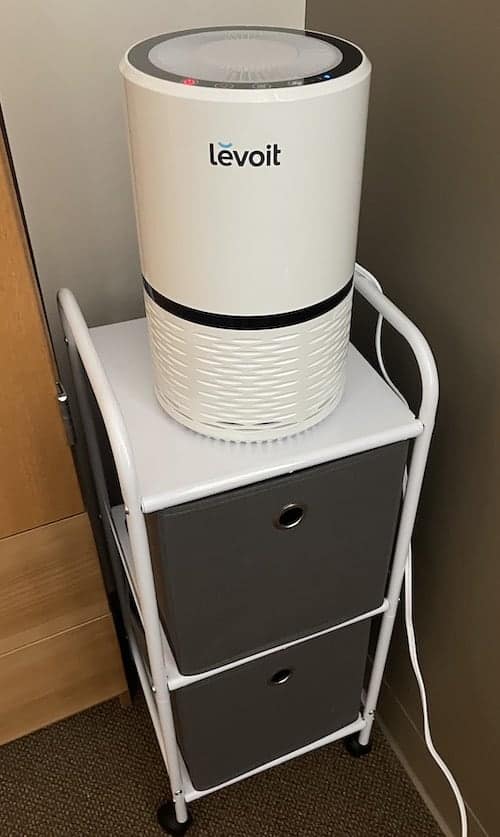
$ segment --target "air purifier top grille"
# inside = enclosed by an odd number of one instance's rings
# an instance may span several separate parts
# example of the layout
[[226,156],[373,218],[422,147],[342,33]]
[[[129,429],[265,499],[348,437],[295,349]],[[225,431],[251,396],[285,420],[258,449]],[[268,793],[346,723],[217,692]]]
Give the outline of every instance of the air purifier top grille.
[[362,62],[362,53],[352,44],[330,36],[306,31],[261,27],[231,27],[181,31],[151,38],[133,47],[128,54],[128,61],[138,69],[150,75],[187,84],[213,87],[242,88],[279,87],[327,81],[351,71]]

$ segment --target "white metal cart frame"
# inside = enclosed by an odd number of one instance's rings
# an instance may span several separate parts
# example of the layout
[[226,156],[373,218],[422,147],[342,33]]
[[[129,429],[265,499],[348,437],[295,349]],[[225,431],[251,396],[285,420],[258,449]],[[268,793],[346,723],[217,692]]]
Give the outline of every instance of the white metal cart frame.
[[[383,605],[371,614],[363,614],[362,619],[378,613],[382,614],[375,654],[362,712],[356,721],[324,738],[216,787],[200,791],[193,787],[177,743],[170,691],[178,687],[179,673],[161,627],[158,610],[150,552],[133,451],[121,410],[92,340],[88,327],[73,295],[68,289],[59,290],[58,300],[101,514],[113,554],[119,553],[127,582],[122,584],[123,573],[116,573],[118,593],[127,629],[129,605],[128,585],[136,602],[144,630],[150,669],[150,677],[131,630],[128,631],[131,650],[169,777],[177,824],[185,829],[189,823],[188,802],[335,740],[352,736],[359,753],[367,750],[390,643],[432,435],[438,399],[438,376],[432,352],[422,333],[400,310],[363,275],[358,270],[355,275],[355,288],[407,341],[416,359],[421,379],[421,402],[416,419],[419,424],[408,469],[408,477],[401,512],[387,592]],[[96,436],[84,370],[101,414],[114,458],[126,513],[130,556],[124,554],[124,537],[119,532],[119,523],[112,511],[99,447]],[[237,665],[287,646],[279,646],[232,664]]]

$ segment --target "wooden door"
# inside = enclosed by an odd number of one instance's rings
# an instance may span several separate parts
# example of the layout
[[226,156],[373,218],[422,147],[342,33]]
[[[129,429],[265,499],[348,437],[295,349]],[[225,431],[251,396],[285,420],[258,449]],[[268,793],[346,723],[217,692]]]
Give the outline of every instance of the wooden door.
[[6,146],[3,135],[0,139],[0,744],[126,690],[119,650],[88,517],[84,509],[80,489],[57,398],[55,366]]
[[0,144],[0,413],[0,469],[2,488],[0,495],[0,538],[84,511],[82,500],[70,450],[59,414],[53,362],[44,319],[5,146],[3,140]]

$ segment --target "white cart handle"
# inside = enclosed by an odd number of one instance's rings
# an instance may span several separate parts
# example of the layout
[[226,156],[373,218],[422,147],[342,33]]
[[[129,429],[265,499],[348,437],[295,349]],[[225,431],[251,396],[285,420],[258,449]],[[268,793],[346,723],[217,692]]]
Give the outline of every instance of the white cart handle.
[[417,361],[422,385],[422,394],[418,417],[425,427],[433,427],[439,395],[439,381],[436,365],[433,354],[425,337],[417,327],[407,316],[370,281],[368,272],[357,265],[354,276],[355,288],[372,306],[379,313],[403,336],[408,343]]

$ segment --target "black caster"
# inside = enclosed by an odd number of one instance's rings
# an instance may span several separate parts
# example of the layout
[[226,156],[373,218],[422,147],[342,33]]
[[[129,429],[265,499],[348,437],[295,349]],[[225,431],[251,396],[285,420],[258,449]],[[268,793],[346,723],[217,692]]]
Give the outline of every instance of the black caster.
[[160,826],[165,832],[173,837],[185,835],[192,823],[192,817],[188,810],[188,820],[182,823],[177,820],[173,801],[169,801],[160,805],[157,811],[157,819]]
[[343,739],[345,748],[350,755],[357,758],[367,755],[372,751],[372,744],[371,739],[366,745],[360,744],[357,732]]

